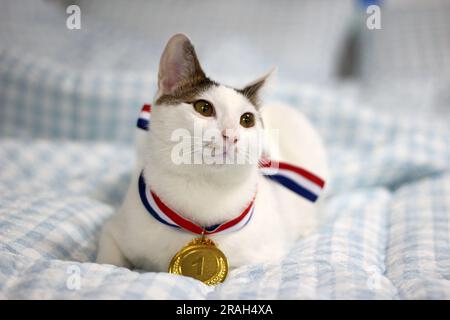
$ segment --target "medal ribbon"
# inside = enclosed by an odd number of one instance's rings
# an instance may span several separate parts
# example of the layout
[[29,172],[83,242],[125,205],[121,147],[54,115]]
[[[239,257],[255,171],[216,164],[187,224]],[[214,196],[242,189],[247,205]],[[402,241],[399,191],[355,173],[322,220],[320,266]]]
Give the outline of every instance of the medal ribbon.
[[225,231],[237,231],[246,225],[250,220],[254,210],[254,197],[240,215],[229,221],[211,226],[207,227],[203,227],[183,217],[167,206],[146,184],[142,172],[139,178],[139,192],[142,203],[147,210],[155,219],[164,224],[176,228],[180,228],[199,235],[203,234],[207,235],[221,233]]
[[[240,229],[248,223],[253,213],[254,207],[254,197],[241,214],[234,219],[226,222],[208,227],[202,227],[176,213],[171,209],[153,192],[149,188],[145,183],[142,172],[139,179],[139,189],[140,197],[145,207],[154,218],[162,223],[175,228],[181,228],[197,234],[213,234],[225,231],[235,231]],[[303,168],[288,163],[264,159],[261,163],[259,170],[265,177],[282,185],[302,197],[312,202],[316,201],[324,187],[325,183],[323,179]],[[137,124],[138,127],[144,130],[149,130],[150,121],[151,105],[145,104],[142,109]]]
[[280,184],[306,199],[312,202],[316,201],[324,187],[325,183],[323,179],[303,168],[284,162],[269,160],[263,160],[259,170],[265,177],[274,181]]

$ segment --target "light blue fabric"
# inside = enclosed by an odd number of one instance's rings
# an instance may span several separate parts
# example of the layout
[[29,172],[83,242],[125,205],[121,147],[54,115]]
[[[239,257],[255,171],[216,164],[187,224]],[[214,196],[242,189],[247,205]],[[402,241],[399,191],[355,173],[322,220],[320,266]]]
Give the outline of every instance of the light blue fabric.
[[[100,227],[120,202],[126,188],[133,163],[134,148],[128,144],[89,142],[0,139],[0,294],[2,298],[74,298],[223,299],[227,298],[240,299],[281,298],[358,299],[450,298],[450,170],[450,127],[444,119],[419,119],[413,114],[400,118],[378,112],[357,103],[348,92],[320,87],[291,86],[280,88],[271,98],[289,102],[306,113],[322,133],[329,149],[332,169],[332,178],[328,195],[324,202],[324,223],[318,231],[294,244],[290,254],[280,261],[245,266],[232,271],[224,284],[214,287],[208,287],[194,280],[162,273],[142,272],[93,263]],[[73,285],[74,273],[80,275],[80,288]],[[128,130],[136,130],[133,123]]]
[[63,66],[56,65],[52,62],[37,61],[32,57],[13,51],[0,49],[0,135],[19,137],[30,137],[87,140],[133,141],[133,132],[128,129],[134,126],[138,112],[143,103],[152,101],[155,84],[150,78],[139,73],[128,72],[123,74],[102,72],[102,73],[88,72],[84,73],[74,72]]

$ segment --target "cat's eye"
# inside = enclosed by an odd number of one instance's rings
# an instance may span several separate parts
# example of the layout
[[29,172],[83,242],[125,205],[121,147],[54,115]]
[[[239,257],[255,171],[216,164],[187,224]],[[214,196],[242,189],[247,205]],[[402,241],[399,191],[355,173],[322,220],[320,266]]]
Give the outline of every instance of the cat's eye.
[[255,123],[254,114],[247,112],[248,113],[244,113],[240,118],[240,125],[246,128],[248,128],[253,127]]
[[193,105],[195,110],[202,115],[206,117],[210,117],[214,115],[214,108],[212,105],[212,104],[205,100],[198,100],[193,103]]

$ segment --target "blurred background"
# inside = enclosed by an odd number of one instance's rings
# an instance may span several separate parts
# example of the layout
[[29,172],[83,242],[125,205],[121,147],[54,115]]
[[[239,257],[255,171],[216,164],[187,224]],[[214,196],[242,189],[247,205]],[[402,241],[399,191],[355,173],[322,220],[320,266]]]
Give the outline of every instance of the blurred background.
[[[450,0],[407,0],[366,1],[348,0],[215,1],[73,0],[0,0],[0,134],[4,136],[111,140],[130,141],[136,113],[142,103],[151,101],[156,88],[155,80],[160,55],[168,38],[176,32],[185,32],[193,40],[204,69],[212,78],[233,86],[243,85],[274,67],[278,66],[278,82],[270,94],[276,95],[279,89],[287,86],[299,88],[337,88],[353,99],[376,109],[402,114],[407,111],[422,115],[437,114],[448,117],[450,111]],[[366,23],[369,15],[366,10],[371,3],[381,6],[381,29],[370,30]],[[67,29],[66,22],[70,14],[65,11],[70,4],[79,5],[81,29]]]

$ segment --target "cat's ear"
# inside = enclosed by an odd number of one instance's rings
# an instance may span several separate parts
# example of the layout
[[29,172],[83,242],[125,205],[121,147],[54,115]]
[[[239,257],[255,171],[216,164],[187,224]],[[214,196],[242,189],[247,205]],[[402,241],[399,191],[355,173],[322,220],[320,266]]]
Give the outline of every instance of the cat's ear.
[[257,107],[261,106],[260,105],[260,94],[261,90],[269,81],[276,73],[277,69],[273,67],[270,71],[261,77],[253,81],[247,85],[243,88],[238,90],[238,91],[249,99],[251,103]]
[[205,74],[202,69],[199,62],[193,46],[191,42],[187,36],[183,34],[176,34],[170,38],[162,54],[159,67],[158,80],[159,95],[171,95],[175,93],[177,89],[181,88],[188,85],[193,86],[206,78]]

